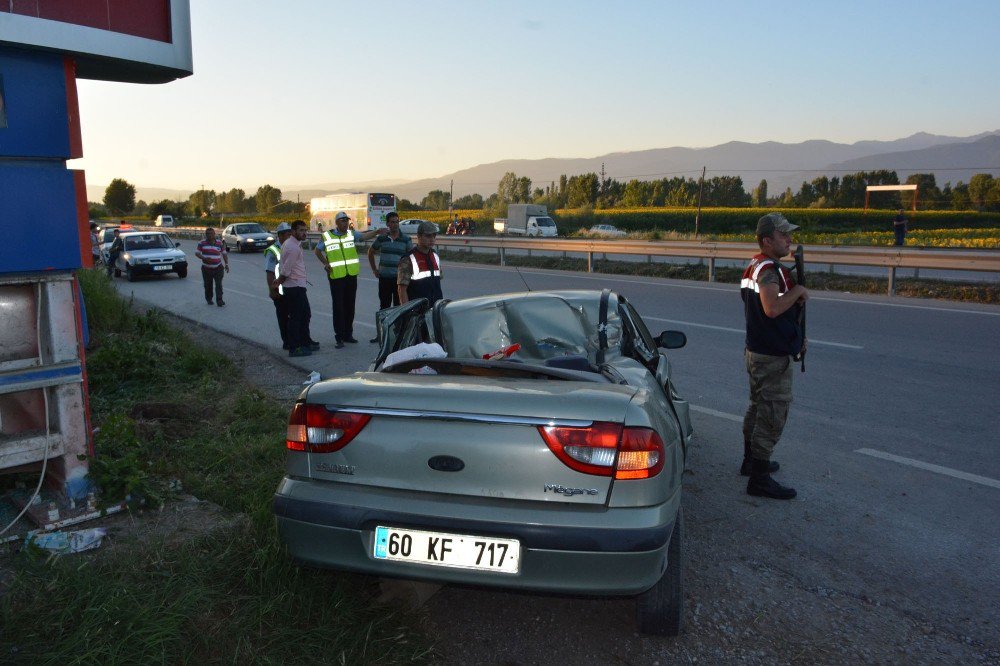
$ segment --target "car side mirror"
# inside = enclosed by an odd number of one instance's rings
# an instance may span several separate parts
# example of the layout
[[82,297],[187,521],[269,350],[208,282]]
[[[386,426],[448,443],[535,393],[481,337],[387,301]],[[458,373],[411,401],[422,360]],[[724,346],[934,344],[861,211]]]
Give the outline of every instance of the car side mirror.
[[175,247],[178,248],[180,247],[180,243],[179,242],[175,242]]
[[663,332],[656,338],[657,346],[668,349],[676,349],[684,347],[687,341],[686,336],[683,332],[667,330]]

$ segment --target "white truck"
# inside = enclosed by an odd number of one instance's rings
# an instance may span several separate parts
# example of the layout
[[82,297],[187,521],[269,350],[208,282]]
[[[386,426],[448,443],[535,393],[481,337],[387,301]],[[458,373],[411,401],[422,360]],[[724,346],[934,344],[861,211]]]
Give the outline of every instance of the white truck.
[[532,237],[554,237],[558,235],[558,230],[554,221],[548,216],[546,207],[541,205],[527,204],[508,204],[508,218],[494,218],[494,231],[498,234],[522,235]]

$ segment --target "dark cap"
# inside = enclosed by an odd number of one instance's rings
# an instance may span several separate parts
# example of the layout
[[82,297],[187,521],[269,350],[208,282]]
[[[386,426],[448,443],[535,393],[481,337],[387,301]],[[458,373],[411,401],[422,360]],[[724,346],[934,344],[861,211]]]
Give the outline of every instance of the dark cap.
[[790,232],[799,229],[799,226],[791,224],[781,213],[771,213],[761,217],[758,221],[756,232],[758,238],[773,236],[775,231]]

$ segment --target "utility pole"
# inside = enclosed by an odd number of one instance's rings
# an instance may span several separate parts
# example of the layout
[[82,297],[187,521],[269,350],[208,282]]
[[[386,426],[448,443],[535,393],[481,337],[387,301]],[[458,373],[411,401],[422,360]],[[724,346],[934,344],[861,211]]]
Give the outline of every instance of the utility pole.
[[449,204],[449,218],[452,214],[454,209],[453,201],[454,203],[453,188],[454,183],[453,179],[450,181]]
[[695,224],[695,233],[697,239],[700,231],[700,215],[702,204],[703,190],[705,173],[707,168],[703,165],[703,171],[700,179],[698,205]]

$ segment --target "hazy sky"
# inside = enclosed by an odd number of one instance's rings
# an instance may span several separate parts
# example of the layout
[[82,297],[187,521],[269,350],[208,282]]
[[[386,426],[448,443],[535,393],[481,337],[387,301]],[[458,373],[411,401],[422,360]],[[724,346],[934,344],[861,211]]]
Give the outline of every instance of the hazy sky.
[[191,0],[194,75],[162,86],[79,81],[85,159],[71,163],[86,170],[88,183],[101,186],[117,176],[144,187],[248,189],[267,183],[286,189],[333,182],[434,177],[473,165],[511,158],[590,157],[611,152],[676,146],[705,147],[733,140],[797,142],[817,138],[843,142],[899,138],[919,131],[962,136],[1000,128],[1000,87],[996,83],[1000,2],[991,0],[950,3],[924,1],[756,2],[670,1],[396,2]]

